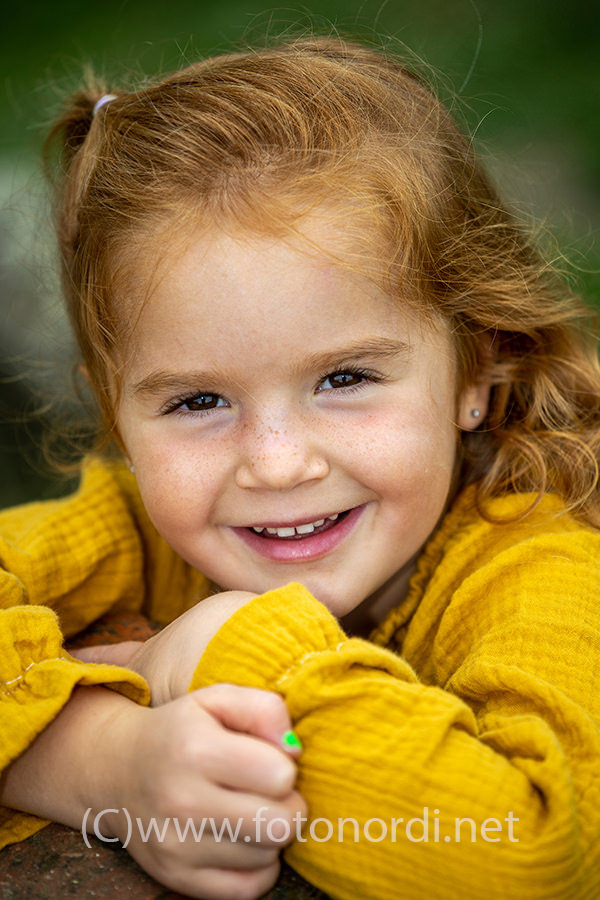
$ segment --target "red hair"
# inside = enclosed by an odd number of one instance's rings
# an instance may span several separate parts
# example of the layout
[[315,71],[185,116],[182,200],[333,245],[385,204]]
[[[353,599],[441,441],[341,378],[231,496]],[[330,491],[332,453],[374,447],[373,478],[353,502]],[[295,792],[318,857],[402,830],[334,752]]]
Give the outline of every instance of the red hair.
[[600,447],[600,373],[591,316],[554,273],[499,198],[474,153],[472,145],[425,82],[395,59],[358,44],[330,38],[293,40],[264,50],[220,56],[199,62],[135,91],[119,92],[94,115],[92,109],[107,87],[95,84],[73,96],[50,138],[62,140],[63,164],[57,207],[57,223],[68,312],[109,431],[113,429],[120,347],[127,336],[120,289],[143,246],[194,220],[220,225],[233,221],[255,229],[289,228],[310,207],[328,201],[360,209],[363,245],[371,250],[372,267],[363,251],[359,264],[374,278],[385,272],[385,290],[429,315],[441,316],[454,335],[461,387],[484,377],[493,383],[489,413],[477,431],[463,434],[462,484],[477,480],[479,500],[506,491],[558,492],[570,509],[599,526],[598,460]]

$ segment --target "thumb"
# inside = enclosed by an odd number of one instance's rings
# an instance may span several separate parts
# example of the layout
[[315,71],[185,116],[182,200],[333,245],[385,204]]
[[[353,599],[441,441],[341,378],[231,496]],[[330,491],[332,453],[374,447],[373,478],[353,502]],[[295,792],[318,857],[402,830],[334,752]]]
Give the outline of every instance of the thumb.
[[219,721],[226,728],[264,739],[294,757],[300,754],[302,747],[299,739],[293,730],[290,714],[283,698],[276,692],[224,683],[220,683],[191,692],[190,696]]

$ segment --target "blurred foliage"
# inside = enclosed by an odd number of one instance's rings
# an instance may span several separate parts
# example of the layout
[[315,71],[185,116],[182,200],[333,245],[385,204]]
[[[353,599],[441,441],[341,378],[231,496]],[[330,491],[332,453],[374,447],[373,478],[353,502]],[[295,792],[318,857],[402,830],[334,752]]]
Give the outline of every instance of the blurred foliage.
[[[527,216],[549,223],[584,294],[600,307],[600,251],[598,247],[598,213],[600,197],[600,92],[598,88],[599,35],[597,6],[587,0],[363,0],[319,0],[308,6],[277,7],[269,10],[248,0],[178,0],[150,5],[144,0],[106,0],[102,4],[72,0],[30,0],[4,9],[0,54],[2,77],[0,99],[0,162],[5,181],[15,172],[37,167],[44,132],[55,115],[62,96],[76,86],[87,64],[117,84],[175,68],[199,56],[263,41],[268,36],[313,29],[319,32],[337,31],[400,49],[403,43],[440,74],[441,93],[455,106],[460,93],[460,108],[505,195]],[[7,489],[0,488],[0,505],[36,495],[47,481],[31,472],[23,459],[22,446],[34,446],[24,428],[7,422],[26,401],[27,391],[0,377],[0,417],[6,410],[0,430],[0,460]],[[0,306],[11,302],[1,290]]]

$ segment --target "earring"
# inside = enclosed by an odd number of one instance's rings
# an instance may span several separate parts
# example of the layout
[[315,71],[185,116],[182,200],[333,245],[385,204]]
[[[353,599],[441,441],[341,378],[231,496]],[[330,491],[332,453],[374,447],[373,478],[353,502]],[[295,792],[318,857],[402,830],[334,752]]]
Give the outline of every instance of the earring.
[[470,413],[473,418],[479,418],[481,414],[480,410],[477,408],[473,408],[475,409],[471,409]]

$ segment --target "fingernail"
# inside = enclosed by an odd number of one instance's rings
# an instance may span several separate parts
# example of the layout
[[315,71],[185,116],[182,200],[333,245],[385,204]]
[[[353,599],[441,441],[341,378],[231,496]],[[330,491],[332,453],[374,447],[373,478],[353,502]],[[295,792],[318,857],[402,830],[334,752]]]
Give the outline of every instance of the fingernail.
[[296,734],[293,730],[289,730],[283,734],[281,740],[284,747],[289,750],[302,750],[302,744],[300,740]]

